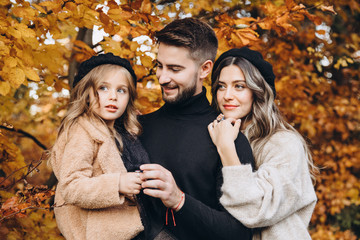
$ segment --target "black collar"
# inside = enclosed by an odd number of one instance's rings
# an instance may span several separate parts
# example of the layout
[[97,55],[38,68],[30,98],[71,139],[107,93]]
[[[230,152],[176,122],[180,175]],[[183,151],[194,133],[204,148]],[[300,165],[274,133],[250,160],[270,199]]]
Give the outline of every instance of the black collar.
[[210,107],[208,99],[206,97],[206,89],[204,86],[200,94],[193,96],[190,98],[180,103],[175,104],[165,103],[165,104],[162,109],[168,113],[172,115],[188,115],[199,114],[203,113],[208,112]]

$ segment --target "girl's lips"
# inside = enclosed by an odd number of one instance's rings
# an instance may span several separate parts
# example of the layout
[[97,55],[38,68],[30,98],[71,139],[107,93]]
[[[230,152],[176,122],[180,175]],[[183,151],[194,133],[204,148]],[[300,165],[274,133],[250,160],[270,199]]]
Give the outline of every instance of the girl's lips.
[[110,112],[116,112],[118,108],[114,105],[108,105],[104,107],[106,108],[105,109]]

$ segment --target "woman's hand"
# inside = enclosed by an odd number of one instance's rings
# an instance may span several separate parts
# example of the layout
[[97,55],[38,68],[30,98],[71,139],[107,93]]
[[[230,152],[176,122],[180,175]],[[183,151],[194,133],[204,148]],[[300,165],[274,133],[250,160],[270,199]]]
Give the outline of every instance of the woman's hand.
[[129,172],[127,173],[122,173],[120,174],[119,187],[119,192],[123,194],[128,195],[139,194],[141,189],[141,185],[143,181],[140,178],[140,172]]
[[208,130],[210,135],[213,142],[218,148],[229,144],[234,142],[238,135],[240,130],[241,123],[241,119],[237,119],[229,118],[221,121],[217,120],[218,118],[208,125]]
[[241,124],[241,119],[234,119],[230,118],[223,120],[218,121],[219,117],[208,125],[208,130],[211,138],[217,149],[221,159],[223,166],[227,166],[240,165],[240,161],[237,155],[234,141],[235,141],[239,133]]

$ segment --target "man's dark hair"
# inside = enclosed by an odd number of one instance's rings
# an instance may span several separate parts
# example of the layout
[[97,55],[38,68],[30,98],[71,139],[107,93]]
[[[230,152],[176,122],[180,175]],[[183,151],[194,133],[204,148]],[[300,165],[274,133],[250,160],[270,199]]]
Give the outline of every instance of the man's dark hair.
[[169,24],[161,30],[155,33],[155,36],[157,40],[157,43],[163,43],[172,46],[183,47],[189,50],[191,58],[201,64],[208,60],[214,61],[216,56],[218,45],[218,41],[214,31],[213,30],[210,25],[198,19],[192,18],[187,18],[183,19],[175,20]]

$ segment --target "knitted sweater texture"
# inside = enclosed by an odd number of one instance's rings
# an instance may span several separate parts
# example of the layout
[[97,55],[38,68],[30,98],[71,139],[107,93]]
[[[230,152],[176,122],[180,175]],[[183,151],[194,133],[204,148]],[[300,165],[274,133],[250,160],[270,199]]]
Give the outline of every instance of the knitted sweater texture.
[[259,155],[262,162],[257,171],[253,172],[251,167],[247,165],[225,167],[222,169],[224,181],[222,188],[223,195],[220,200],[222,205],[236,218],[246,226],[250,228],[255,228],[254,240],[299,240],[311,239],[307,229],[313,211],[317,200],[310,176],[306,156],[299,137],[293,133],[285,131],[281,131],[273,135],[264,147],[263,152]]

